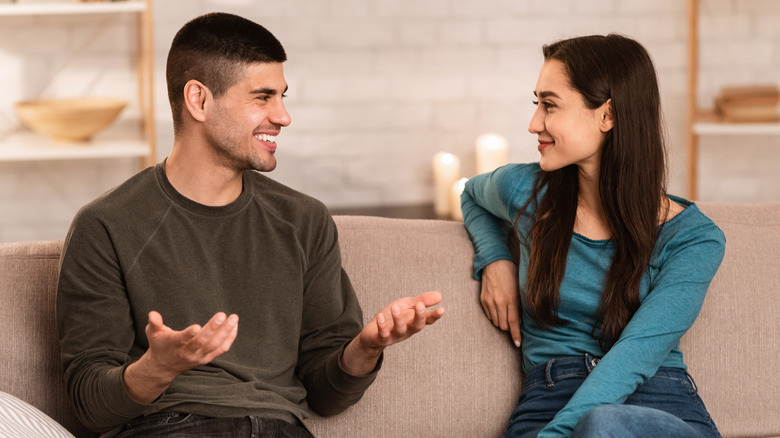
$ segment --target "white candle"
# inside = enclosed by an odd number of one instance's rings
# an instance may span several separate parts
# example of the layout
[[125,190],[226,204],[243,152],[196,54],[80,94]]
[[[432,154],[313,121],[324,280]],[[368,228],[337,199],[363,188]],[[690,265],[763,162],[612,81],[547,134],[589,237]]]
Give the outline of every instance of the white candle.
[[451,190],[451,198],[450,202],[451,206],[451,219],[462,222],[463,218],[461,206],[461,195],[464,191],[465,185],[469,178],[461,178],[453,183]]
[[503,137],[496,134],[483,134],[477,138],[476,145],[476,173],[479,174],[490,172],[508,163],[508,141]]
[[436,216],[441,218],[448,217],[450,212],[450,192],[452,185],[460,176],[460,160],[452,154],[444,152],[440,152],[434,155],[433,162],[434,186],[435,193],[434,198],[434,209]]

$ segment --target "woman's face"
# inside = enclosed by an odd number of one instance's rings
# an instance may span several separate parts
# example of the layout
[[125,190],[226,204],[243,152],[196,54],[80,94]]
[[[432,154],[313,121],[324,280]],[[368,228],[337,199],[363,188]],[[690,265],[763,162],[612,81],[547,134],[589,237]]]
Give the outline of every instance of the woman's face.
[[529,125],[529,131],[538,136],[541,168],[545,171],[553,171],[572,164],[578,165],[581,171],[594,175],[598,174],[601,150],[606,134],[612,127],[611,101],[607,101],[600,108],[592,109],[587,107],[581,94],[571,87],[566,69],[563,63],[557,60],[548,60],[543,64],[534,93],[538,100],[536,109]]

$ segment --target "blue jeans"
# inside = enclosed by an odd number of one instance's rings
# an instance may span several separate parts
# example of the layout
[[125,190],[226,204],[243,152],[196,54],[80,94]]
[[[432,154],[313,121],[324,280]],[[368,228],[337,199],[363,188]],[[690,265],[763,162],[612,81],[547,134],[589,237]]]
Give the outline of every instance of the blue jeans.
[[252,416],[241,418],[210,418],[192,414],[180,413],[157,413],[133,419],[125,425],[116,438],[149,437],[183,438],[192,437],[227,438],[239,437],[252,438],[312,438],[311,434],[304,428],[278,419],[269,419]]
[[[607,405],[593,409],[583,416],[571,437],[641,437],[654,436],[663,437],[720,438],[720,434],[700,398],[692,378],[685,370],[678,368],[662,367],[652,378],[642,385],[621,405]],[[599,359],[589,355],[552,360],[534,367],[527,372],[518,407],[512,412],[505,437],[534,437],[561,410],[597,364]]]

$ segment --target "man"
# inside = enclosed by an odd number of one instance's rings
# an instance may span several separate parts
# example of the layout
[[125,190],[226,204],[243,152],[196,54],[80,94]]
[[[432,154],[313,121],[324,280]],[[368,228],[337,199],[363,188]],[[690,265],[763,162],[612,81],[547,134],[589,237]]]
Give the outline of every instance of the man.
[[311,436],[302,424],[308,407],[324,415],[336,414],[360,399],[377,374],[383,348],[406,339],[443,316],[444,308],[427,309],[441,302],[441,293],[429,292],[390,303],[363,328],[361,309],[341,264],[336,228],[325,206],[256,172],[275,169],[276,136],[291,122],[282,100],[287,88],[282,66],[287,54],[274,36],[260,25],[231,14],[207,14],[186,24],[174,38],[168,57],[167,81],[174,122],[174,145],[170,156],[156,167],[145,170],[83,208],[74,219],[62,257],[57,316],[67,388],[82,422],[107,436],[191,436]]

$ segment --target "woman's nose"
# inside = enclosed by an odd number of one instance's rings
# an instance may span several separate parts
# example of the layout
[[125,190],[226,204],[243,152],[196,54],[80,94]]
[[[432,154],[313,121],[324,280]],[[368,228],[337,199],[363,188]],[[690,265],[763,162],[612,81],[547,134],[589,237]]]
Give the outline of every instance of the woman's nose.
[[534,112],[530,121],[528,129],[531,134],[537,134],[544,131],[544,121],[542,113],[542,109],[538,106]]

